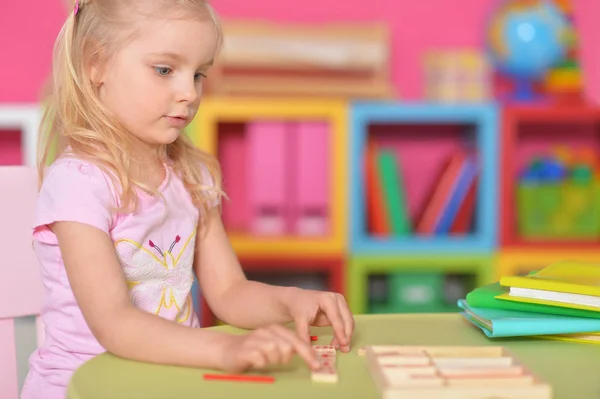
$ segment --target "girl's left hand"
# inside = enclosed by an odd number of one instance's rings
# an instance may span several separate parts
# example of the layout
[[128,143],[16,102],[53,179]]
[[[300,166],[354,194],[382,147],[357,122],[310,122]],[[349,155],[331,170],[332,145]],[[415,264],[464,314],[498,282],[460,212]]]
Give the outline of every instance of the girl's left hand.
[[310,326],[330,326],[333,328],[334,336],[331,344],[344,352],[350,352],[350,345],[355,326],[355,321],[351,312],[343,295],[336,293],[293,288],[286,302],[290,316],[295,323],[297,332],[301,339],[305,340],[310,343]]

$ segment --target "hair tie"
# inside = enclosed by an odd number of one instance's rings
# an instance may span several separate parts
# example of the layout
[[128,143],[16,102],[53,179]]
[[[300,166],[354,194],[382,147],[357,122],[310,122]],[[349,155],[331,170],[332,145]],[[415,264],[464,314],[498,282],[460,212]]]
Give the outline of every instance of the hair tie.
[[75,0],[74,5],[74,16],[77,16],[80,7],[79,6],[79,0]]

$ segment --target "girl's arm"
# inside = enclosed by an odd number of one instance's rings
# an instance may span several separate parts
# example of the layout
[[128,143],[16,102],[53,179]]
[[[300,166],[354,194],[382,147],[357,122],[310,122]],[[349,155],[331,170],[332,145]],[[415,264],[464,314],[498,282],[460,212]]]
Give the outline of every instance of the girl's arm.
[[87,323],[95,337],[106,350],[118,356],[135,360],[147,362],[211,368],[223,368],[223,350],[230,342],[231,336],[211,330],[189,328],[166,320],[136,308],[131,304],[124,274],[118,260],[111,240],[105,232],[85,224],[74,222],[56,222],[51,227],[58,239],[71,288]]
[[354,329],[354,319],[343,296],[337,293],[306,290],[293,287],[280,287],[247,280],[237,259],[230,245],[217,208],[212,208],[205,226],[198,231],[196,245],[198,249],[194,262],[194,267],[208,305],[218,318],[229,324],[245,328],[256,328],[275,323],[295,322],[298,335],[306,342],[310,343],[309,326],[333,326],[334,337],[331,344],[346,352],[350,350],[350,344]]
[[293,321],[290,314],[288,301],[298,289],[293,287],[280,287],[247,280],[239,262],[230,244],[220,216],[219,208],[212,208],[207,219],[205,226],[199,228],[196,245],[197,251],[194,263],[194,268],[205,298],[213,313],[221,320],[229,324],[243,328],[252,329],[271,324],[280,324]]
[[57,236],[72,290],[89,327],[100,344],[108,351],[118,356],[144,362],[184,366],[221,369],[238,372],[251,367],[262,368],[270,364],[287,363],[296,352],[313,368],[319,367],[311,347],[302,341],[290,330],[280,326],[271,326],[243,335],[233,335],[205,329],[190,328],[135,308],[130,301],[124,275],[115,253],[112,241],[105,232],[85,224],[74,222],[57,222],[50,227]]

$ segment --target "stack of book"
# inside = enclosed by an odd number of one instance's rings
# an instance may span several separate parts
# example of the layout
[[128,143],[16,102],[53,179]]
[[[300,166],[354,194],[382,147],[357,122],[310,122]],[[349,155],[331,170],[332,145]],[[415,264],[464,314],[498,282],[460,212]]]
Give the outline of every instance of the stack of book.
[[523,276],[506,276],[501,278],[499,282],[478,288],[467,294],[466,299],[459,300],[458,304],[465,319],[483,331],[485,335],[491,338],[502,337],[520,337],[524,336],[581,342],[600,343],[600,265],[565,261],[550,265],[539,271]]

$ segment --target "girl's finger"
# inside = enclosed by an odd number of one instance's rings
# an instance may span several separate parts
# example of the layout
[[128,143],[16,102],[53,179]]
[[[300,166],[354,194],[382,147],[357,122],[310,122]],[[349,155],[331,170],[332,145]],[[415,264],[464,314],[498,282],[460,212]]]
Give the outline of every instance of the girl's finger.
[[289,363],[294,353],[294,350],[292,344],[286,341],[281,340],[279,343],[280,362],[281,364],[285,364]]
[[308,320],[305,318],[297,318],[299,319],[295,320],[296,330],[297,334],[300,338],[302,340],[308,344],[310,344],[310,328]]
[[334,335],[330,344],[330,345],[336,347],[334,348],[339,349],[339,344],[337,339]]
[[258,343],[260,350],[263,354],[269,364],[279,364],[281,360],[280,351],[279,353],[278,337],[272,334],[269,338],[262,340]]
[[343,320],[345,335],[347,339],[347,344],[341,347],[343,351],[348,352],[350,349],[350,345],[355,327],[355,321],[353,316],[345,300],[342,295],[337,295],[337,300],[341,315]]
[[311,344],[301,339],[299,336],[289,329],[282,326],[274,326],[273,329],[274,332],[281,336],[284,341],[287,342],[292,346],[292,350],[298,354],[312,369],[317,369],[319,366],[316,356]]
[[321,297],[321,301],[320,305],[331,324],[336,338],[340,346],[347,346],[349,343],[345,333],[345,327],[343,319],[340,310],[337,299],[337,294],[333,293],[327,293]]
[[252,350],[247,356],[248,361],[252,367],[256,369],[261,369],[267,366],[267,360],[263,354],[258,350]]

